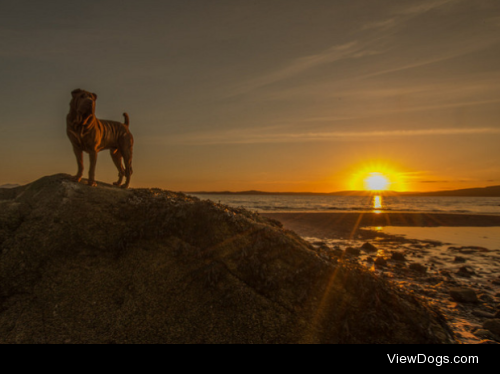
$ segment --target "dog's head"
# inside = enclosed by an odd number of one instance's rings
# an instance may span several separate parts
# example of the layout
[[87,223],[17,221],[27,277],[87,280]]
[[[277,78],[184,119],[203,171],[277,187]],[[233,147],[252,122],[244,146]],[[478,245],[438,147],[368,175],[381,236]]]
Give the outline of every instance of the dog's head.
[[95,114],[95,109],[96,105],[97,95],[81,89],[77,89],[72,92],[72,99],[70,105],[71,109],[77,114],[76,116],[75,123],[82,124],[86,124]]

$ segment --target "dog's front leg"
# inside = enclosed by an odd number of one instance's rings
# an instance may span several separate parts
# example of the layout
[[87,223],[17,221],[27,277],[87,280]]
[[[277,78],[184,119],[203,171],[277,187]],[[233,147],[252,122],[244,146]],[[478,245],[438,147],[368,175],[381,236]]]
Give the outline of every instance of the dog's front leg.
[[75,145],[73,148],[75,156],[76,156],[78,169],[77,176],[76,174],[73,178],[74,181],[79,182],[81,181],[83,175],[84,167],[83,151],[77,147]]
[[89,178],[88,185],[93,187],[97,186],[97,183],[95,181],[95,173],[97,161],[97,151],[94,151],[90,152],[90,161]]

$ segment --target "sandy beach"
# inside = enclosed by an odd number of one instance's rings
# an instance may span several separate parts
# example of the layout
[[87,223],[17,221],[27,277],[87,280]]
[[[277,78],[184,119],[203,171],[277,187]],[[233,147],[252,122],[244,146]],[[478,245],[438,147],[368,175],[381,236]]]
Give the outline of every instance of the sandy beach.
[[433,213],[406,213],[402,212],[394,213],[357,213],[347,212],[345,213],[262,213],[263,216],[277,220],[283,223],[285,227],[294,231],[302,236],[334,239],[372,238],[373,234],[360,229],[367,227],[384,227],[388,226],[399,227],[500,227],[500,216],[490,215],[451,214]]
[[[500,339],[486,327],[500,317],[500,242],[500,216],[456,214],[402,213],[264,213],[265,217],[280,221],[286,228],[294,231],[317,247],[323,250],[324,256],[340,261],[352,261],[361,263],[380,275],[413,292],[441,310],[460,341],[465,344],[490,343],[499,343]],[[467,245],[454,244],[456,239],[450,233],[466,234],[472,228],[481,228],[485,235],[493,236],[489,243],[497,243],[493,246]],[[402,234],[406,232],[416,233],[418,228],[427,233],[431,228],[445,234],[446,240],[425,240]],[[391,228],[397,228],[398,235],[390,235]]]

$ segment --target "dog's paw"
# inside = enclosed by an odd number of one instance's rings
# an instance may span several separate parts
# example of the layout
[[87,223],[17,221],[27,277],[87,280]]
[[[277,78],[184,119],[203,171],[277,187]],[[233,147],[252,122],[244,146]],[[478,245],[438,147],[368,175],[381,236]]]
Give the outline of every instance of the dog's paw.
[[89,179],[88,184],[90,187],[97,187],[97,183],[94,181],[90,181]]
[[77,176],[79,175],[71,177],[71,180],[75,182],[80,183],[82,179],[82,176]]

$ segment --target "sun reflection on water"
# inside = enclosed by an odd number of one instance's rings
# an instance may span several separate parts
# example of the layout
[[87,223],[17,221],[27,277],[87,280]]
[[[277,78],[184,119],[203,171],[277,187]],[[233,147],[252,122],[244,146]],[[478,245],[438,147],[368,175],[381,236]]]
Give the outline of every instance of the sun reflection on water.
[[374,213],[379,214],[383,213],[382,212],[383,206],[383,200],[381,195],[376,195],[375,197],[374,195],[373,203]]

